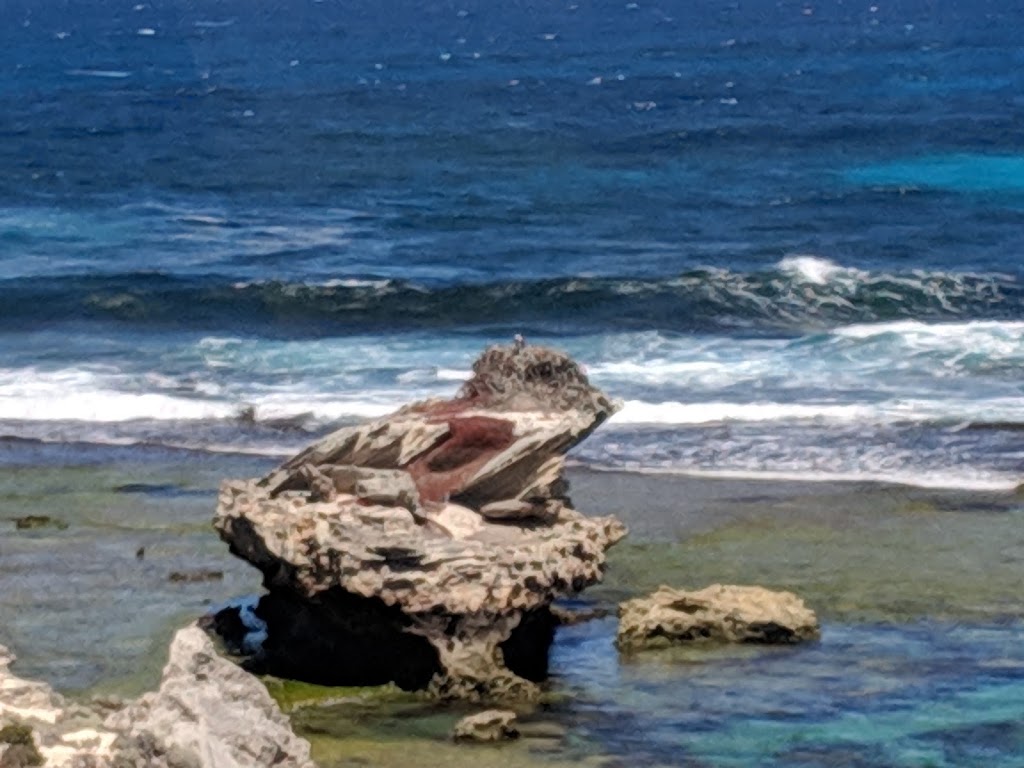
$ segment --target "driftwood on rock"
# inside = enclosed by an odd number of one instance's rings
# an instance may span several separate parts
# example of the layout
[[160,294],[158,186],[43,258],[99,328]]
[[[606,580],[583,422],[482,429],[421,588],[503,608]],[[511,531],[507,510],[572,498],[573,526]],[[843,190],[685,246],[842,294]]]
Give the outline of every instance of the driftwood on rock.
[[819,637],[820,630],[815,614],[795,595],[789,592],[775,592],[756,586],[740,586],[715,584],[701,590],[689,592],[662,586],[651,595],[621,603],[619,612],[620,619],[616,643],[621,650],[638,650],[682,643],[708,641],[777,644],[795,643]]
[[565,453],[611,415],[617,406],[589,383],[579,366],[566,356],[547,348],[518,345],[489,348],[474,365],[474,374],[454,399],[414,403],[381,420],[339,430],[303,451],[262,479],[229,481],[222,485],[215,525],[233,552],[261,570],[269,593],[256,611],[268,624],[263,652],[250,662],[251,668],[323,683],[364,684],[393,681],[407,688],[428,687],[441,696],[519,696],[532,694],[547,672],[547,653],[555,623],[549,609],[554,598],[572,594],[601,579],[606,550],[626,533],[615,518],[587,518],[572,508],[563,474]]

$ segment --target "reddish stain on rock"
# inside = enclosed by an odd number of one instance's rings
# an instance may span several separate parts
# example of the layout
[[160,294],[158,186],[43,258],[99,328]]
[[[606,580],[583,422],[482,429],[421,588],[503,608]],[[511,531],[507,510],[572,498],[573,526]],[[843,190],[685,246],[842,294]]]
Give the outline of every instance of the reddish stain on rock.
[[465,483],[492,458],[507,448],[514,440],[514,423],[508,420],[481,416],[448,419],[449,433],[446,439],[405,467],[415,480],[422,501],[443,501],[463,489]]

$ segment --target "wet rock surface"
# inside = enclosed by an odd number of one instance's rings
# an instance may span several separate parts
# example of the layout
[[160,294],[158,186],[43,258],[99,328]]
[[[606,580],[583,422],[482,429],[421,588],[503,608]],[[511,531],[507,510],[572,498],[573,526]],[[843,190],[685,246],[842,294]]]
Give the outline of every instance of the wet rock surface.
[[474,365],[474,374],[454,399],[414,403],[379,421],[339,430],[313,445],[262,479],[226,481],[222,487],[214,525],[234,553],[261,570],[269,593],[255,611],[268,627],[262,651],[248,662],[252,669],[329,684],[377,684],[392,681],[406,688],[426,688],[443,697],[531,697],[547,673],[547,652],[553,635],[552,600],[575,593],[601,579],[606,550],[626,533],[614,517],[589,518],[573,509],[563,477],[564,454],[610,416],[617,406],[589,383],[577,363],[552,349],[519,345],[489,348]]
[[716,584],[697,591],[685,591],[663,586],[651,595],[621,603],[619,612],[620,618],[616,644],[622,651],[634,651],[692,642],[720,642],[778,644],[789,644],[819,638],[820,631],[816,615],[793,593],[772,591],[761,587]]

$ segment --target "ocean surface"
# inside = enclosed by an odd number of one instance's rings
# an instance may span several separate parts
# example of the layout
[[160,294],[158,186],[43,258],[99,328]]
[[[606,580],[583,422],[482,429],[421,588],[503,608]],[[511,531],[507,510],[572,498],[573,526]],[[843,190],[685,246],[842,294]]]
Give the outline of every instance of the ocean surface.
[[387,412],[409,399],[454,393],[481,348],[517,334],[570,351],[625,408],[574,458],[592,466],[739,476],[870,479],[938,487],[999,489],[1020,483],[1024,459],[1024,52],[1024,8],[1012,2],[469,2],[149,2],[0,2],[0,436],[285,454],[334,425]]

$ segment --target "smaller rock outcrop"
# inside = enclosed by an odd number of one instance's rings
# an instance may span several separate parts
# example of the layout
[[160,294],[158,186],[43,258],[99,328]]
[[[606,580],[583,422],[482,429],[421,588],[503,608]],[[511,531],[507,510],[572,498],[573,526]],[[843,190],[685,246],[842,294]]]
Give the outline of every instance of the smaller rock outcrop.
[[453,732],[453,738],[457,741],[494,742],[518,738],[519,733],[515,726],[517,717],[514,711],[492,709],[464,717],[456,723]]
[[119,754],[113,764],[118,768],[141,766],[149,768],[254,768],[263,766],[281,768],[313,768],[308,743],[293,733],[288,720],[260,682],[235,664],[218,655],[209,637],[197,627],[191,626],[178,631],[171,645],[169,661],[164,669],[159,689],[142,697],[107,719],[107,726],[121,734],[116,745]]
[[788,644],[818,638],[820,631],[816,616],[797,596],[789,592],[770,591],[761,587],[716,584],[697,591],[685,591],[663,586],[649,596],[621,603],[619,610],[620,620],[616,643],[620,650],[629,651],[661,647],[679,643],[706,641],[743,643]]

